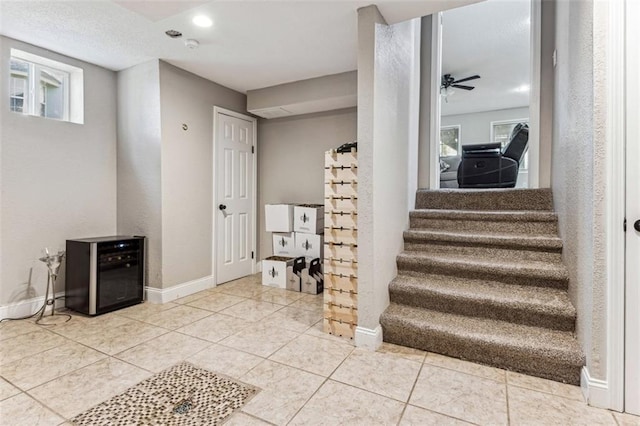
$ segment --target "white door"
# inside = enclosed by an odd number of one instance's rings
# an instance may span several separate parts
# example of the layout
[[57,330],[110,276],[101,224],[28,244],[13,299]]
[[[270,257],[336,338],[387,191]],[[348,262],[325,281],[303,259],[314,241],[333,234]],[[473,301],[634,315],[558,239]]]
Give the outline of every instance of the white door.
[[214,181],[215,192],[214,201],[214,237],[216,276],[216,285],[249,275],[254,272],[255,230],[255,198],[254,163],[255,119],[217,108],[214,111],[215,128],[214,143],[215,148],[214,153],[215,168]]
[[640,415],[640,165],[640,125],[638,121],[638,115],[640,111],[640,82],[637,77],[640,73],[640,62],[638,56],[638,46],[640,46],[640,31],[636,23],[640,20],[640,4],[636,1],[627,0],[626,5],[627,9],[626,18],[627,43],[626,98],[626,215],[627,221],[626,244],[626,282],[625,301],[626,305],[625,344],[625,412]]

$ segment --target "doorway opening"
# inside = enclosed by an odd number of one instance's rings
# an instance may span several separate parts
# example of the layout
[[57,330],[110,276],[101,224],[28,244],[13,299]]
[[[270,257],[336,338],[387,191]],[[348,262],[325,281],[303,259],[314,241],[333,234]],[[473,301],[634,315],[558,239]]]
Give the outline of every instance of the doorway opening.
[[[539,88],[539,0],[489,0],[441,13],[433,26],[431,87],[432,105],[431,144],[431,166],[430,185],[431,189],[464,187],[491,188],[505,187],[538,188],[538,116],[536,112]],[[477,158],[479,149],[488,157],[471,161],[470,157]],[[475,173],[478,179],[471,180],[458,177]],[[504,177],[507,167],[512,178]],[[514,151],[516,139],[519,146]]]

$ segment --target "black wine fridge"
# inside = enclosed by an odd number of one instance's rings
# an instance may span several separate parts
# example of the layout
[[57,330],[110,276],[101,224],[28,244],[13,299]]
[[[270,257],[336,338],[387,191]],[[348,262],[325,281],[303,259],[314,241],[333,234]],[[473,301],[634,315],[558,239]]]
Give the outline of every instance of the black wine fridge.
[[144,262],[145,236],[110,236],[71,240],[66,240],[66,262],[65,303],[67,308],[89,315],[99,315],[142,302],[144,297],[144,280],[145,266]]

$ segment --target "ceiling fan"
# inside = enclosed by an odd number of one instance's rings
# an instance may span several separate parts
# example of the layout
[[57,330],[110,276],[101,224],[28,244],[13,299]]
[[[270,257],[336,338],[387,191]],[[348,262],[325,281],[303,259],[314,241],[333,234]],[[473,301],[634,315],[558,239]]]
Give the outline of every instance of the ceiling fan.
[[445,103],[448,103],[448,97],[454,93],[453,88],[458,88],[469,91],[474,89],[474,86],[461,85],[460,83],[480,78],[480,75],[474,75],[463,79],[457,80],[449,74],[442,75],[441,81],[440,94],[444,99]]
[[441,89],[447,89],[450,87],[459,88],[465,90],[472,90],[476,87],[472,86],[463,85],[459,84],[464,82],[481,78],[479,75],[475,75],[458,80],[457,80],[450,74],[446,74],[442,76],[441,83]]

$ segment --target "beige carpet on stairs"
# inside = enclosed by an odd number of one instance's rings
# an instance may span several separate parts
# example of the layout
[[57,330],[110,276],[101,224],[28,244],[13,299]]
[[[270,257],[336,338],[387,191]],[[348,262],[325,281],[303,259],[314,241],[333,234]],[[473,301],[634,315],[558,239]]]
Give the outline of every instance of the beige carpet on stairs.
[[419,190],[416,197],[416,210],[410,213],[410,229],[404,233],[405,251],[397,257],[398,275],[389,285],[390,305],[380,318],[384,341],[447,355],[571,384],[579,384],[580,372],[585,360],[575,336],[576,312],[567,294],[569,280],[566,268],[562,262],[562,242],[557,234],[557,215],[553,212],[551,191],[547,189],[500,189],[496,190]]

